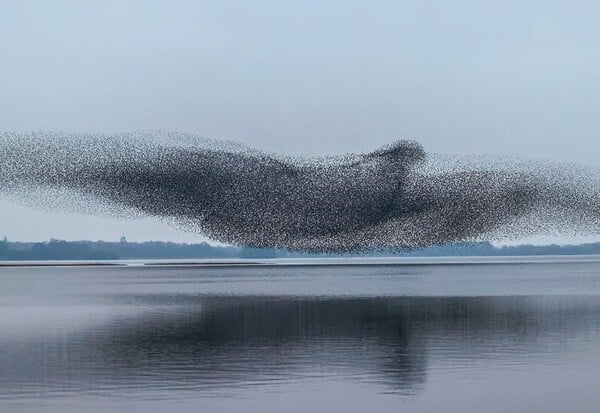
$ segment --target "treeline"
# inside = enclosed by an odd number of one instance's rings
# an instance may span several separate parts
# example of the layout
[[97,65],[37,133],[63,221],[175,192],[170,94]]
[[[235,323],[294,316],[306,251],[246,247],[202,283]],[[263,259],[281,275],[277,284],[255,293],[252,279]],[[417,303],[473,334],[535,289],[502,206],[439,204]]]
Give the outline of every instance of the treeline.
[[[269,249],[245,248],[230,246],[214,246],[207,243],[187,244],[154,241],[148,242],[128,242],[123,239],[119,242],[91,241],[74,241],[52,240],[45,242],[11,242],[5,239],[0,241],[0,260],[107,260],[130,259],[158,259],[253,258],[326,257],[335,255],[298,253]],[[556,245],[540,246],[527,245],[496,247],[486,242],[479,243],[462,243],[430,247],[425,249],[408,251],[387,251],[367,252],[356,254],[346,254],[346,256],[410,256],[417,257],[440,256],[491,256],[556,255],[587,255],[600,254],[600,243],[563,246]]]
[[106,260],[129,259],[184,259],[207,258],[271,258],[293,256],[301,256],[301,254],[290,254],[283,251],[225,246],[214,246],[207,243],[187,244],[154,241],[144,242],[128,242],[124,241],[116,242],[94,241],[67,241],[54,239],[44,242],[11,242],[6,240],[0,240],[0,260]]
[[6,241],[0,242],[0,260],[114,260],[118,259],[171,258],[177,259],[192,258],[231,258],[239,256],[240,248],[230,247],[215,247],[206,243],[194,244],[181,244],[166,242],[146,242],[140,243],[122,242],[86,241],[73,241],[52,240],[45,242],[10,242]]

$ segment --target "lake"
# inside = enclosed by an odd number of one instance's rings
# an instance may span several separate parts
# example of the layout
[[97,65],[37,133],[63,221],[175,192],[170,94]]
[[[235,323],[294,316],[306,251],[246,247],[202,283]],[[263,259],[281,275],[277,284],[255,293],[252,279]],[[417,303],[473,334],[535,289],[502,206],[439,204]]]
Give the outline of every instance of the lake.
[[600,257],[549,257],[530,259],[525,258],[440,260],[368,260],[272,261],[275,265],[253,263],[158,265],[33,267],[0,267],[0,412],[164,412],[265,412],[269,411],[418,412],[591,412],[600,409]]

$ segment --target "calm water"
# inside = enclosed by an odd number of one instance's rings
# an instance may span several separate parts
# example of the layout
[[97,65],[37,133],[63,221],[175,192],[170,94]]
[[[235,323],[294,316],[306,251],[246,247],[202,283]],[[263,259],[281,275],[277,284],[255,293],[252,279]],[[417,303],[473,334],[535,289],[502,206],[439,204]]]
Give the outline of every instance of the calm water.
[[130,267],[0,268],[0,412],[160,411],[253,412],[359,411],[462,412],[591,412],[600,409],[600,260],[590,259],[578,262],[429,265],[228,267]]

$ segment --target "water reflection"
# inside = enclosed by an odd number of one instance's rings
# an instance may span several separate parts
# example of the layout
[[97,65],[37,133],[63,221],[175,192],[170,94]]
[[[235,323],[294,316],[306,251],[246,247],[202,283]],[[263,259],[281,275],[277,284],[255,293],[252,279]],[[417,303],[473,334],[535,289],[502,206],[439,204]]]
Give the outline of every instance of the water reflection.
[[[58,305],[44,307],[36,313],[42,322],[14,325],[4,319],[0,347],[0,397],[5,400],[27,397],[63,397],[83,392],[114,397],[161,398],[203,397],[236,394],[236,389],[264,386],[276,391],[282,384],[327,379],[371,384],[379,391],[408,396],[419,394],[430,375],[440,371],[467,370],[492,360],[495,366],[526,366],[536,360],[554,363],[574,344],[596,343],[600,337],[600,298],[595,296],[451,297],[383,297],[367,298],[345,297],[326,298],[239,296],[210,296],[191,294],[140,294],[107,296],[105,303],[97,302],[68,307],[68,313],[84,314],[84,322],[73,323],[70,317],[61,322],[60,313],[66,309]],[[22,307],[21,312],[33,311],[31,307]]]

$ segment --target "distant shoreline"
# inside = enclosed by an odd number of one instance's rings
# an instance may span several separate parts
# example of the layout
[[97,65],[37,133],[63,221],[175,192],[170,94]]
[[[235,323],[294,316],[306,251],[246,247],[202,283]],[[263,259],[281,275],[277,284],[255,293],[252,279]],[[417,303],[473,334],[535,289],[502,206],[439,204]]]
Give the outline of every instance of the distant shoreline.
[[245,260],[331,258],[400,258],[439,257],[498,257],[521,256],[576,256],[600,254],[600,243],[595,243],[576,245],[548,245],[544,246],[524,245],[497,247],[488,242],[470,242],[433,246],[418,250],[406,250],[372,251],[350,254],[311,254],[270,249],[248,248],[232,246],[215,246],[207,243],[183,244],[156,241],[144,242],[127,242],[124,238],[119,242],[91,241],[72,241],[52,240],[45,242],[12,242],[5,239],[0,241],[0,262],[43,261],[52,261],[103,262],[128,260],[165,261],[169,260],[179,262],[193,260],[203,262],[207,260],[224,260],[233,261]]
[[512,265],[578,263],[600,263],[600,254],[598,255],[548,255],[526,256],[501,256],[421,257],[355,257],[337,258],[333,257],[317,258],[289,258],[220,260],[216,259],[194,260],[97,260],[93,261],[85,260],[50,260],[16,261],[0,261],[0,268],[37,267],[133,267],[158,268],[156,267],[208,268],[278,267],[317,267],[372,266],[430,266],[449,265],[453,266],[468,265]]

